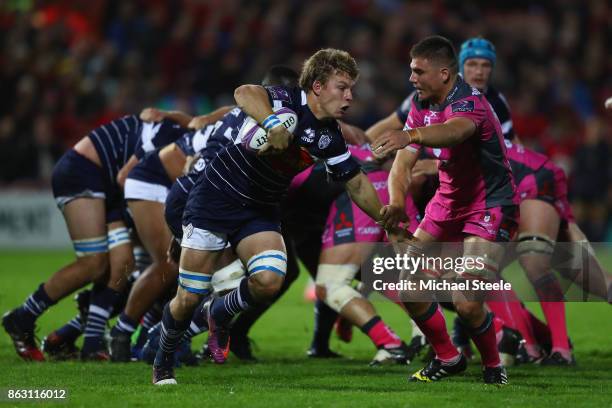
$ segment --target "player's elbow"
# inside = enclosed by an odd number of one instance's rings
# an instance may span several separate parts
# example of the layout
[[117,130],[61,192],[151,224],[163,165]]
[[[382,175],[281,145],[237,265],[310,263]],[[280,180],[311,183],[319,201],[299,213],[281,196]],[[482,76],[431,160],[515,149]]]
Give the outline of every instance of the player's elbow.
[[236,102],[239,106],[242,106],[243,102],[250,96],[248,95],[253,95],[257,90],[260,87],[256,85],[250,85],[246,84],[248,85],[242,85],[235,89],[234,94],[234,98]]

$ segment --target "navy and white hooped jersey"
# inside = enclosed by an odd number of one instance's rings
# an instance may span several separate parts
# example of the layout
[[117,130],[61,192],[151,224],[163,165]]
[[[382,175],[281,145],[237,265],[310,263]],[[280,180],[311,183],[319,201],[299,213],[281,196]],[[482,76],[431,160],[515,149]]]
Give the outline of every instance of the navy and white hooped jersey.
[[335,181],[345,181],[356,175],[360,170],[360,166],[351,156],[337,121],[333,119],[318,120],[307,105],[306,93],[299,88],[290,88],[278,86],[265,87],[273,107],[288,107],[298,115],[298,123],[293,135],[293,139],[288,149],[280,154],[273,156],[259,156],[254,152],[248,150],[241,144],[233,144],[219,152],[205,168],[204,175],[200,180],[205,179],[218,189],[244,206],[251,205],[267,207],[277,207],[285,195],[292,178],[317,160],[322,160],[325,164],[328,175]]
[[161,146],[169,140],[174,141],[187,130],[176,126],[174,122],[165,120],[159,124],[151,123],[145,123],[135,115],[130,115],[109,122],[92,130],[88,135],[94,145],[102,164],[105,173],[108,177],[109,186],[115,185],[118,172],[127,162],[134,153],[140,160],[146,152],[152,151]]
[[135,115],[129,115],[109,122],[92,130],[88,135],[94,145],[102,164],[105,173],[108,177],[109,185],[114,185],[116,178],[118,172],[126,163],[135,151],[140,139],[140,135],[142,127],[142,121]]
[[140,140],[134,153],[139,160],[143,158],[145,154],[175,142],[185,135],[195,133],[191,130],[183,127],[173,120],[168,119],[164,119],[159,122],[143,122],[140,136]]
[[214,158],[219,151],[229,144],[234,143],[237,139],[241,128],[245,122],[247,116],[243,111],[238,108],[234,108],[223,116],[222,118],[215,123],[207,126],[194,133],[186,134],[176,142],[180,149],[188,156],[194,156],[199,153],[207,162]]
[[185,193],[189,193],[193,187],[200,174],[205,167],[221,150],[237,141],[240,130],[248,117],[240,108],[234,108],[213,125],[209,125],[199,130],[191,135],[186,135],[176,142],[179,147],[186,155],[193,156],[197,155],[191,169],[188,174],[180,177],[176,181]]

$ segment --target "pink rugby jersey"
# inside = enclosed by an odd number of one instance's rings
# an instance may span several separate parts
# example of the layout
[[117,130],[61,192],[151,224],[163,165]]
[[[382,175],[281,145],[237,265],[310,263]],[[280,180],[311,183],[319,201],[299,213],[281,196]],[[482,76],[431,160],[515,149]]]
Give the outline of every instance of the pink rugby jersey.
[[425,147],[415,144],[409,145],[407,149],[414,151],[424,148],[427,155],[438,159],[440,185],[433,199],[451,210],[476,210],[517,204],[511,168],[507,158],[501,126],[487,99],[477,90],[471,87],[459,77],[455,85],[443,103],[438,105],[419,100],[416,93],[405,126],[404,130],[442,123],[453,118],[464,117],[473,121],[476,127],[476,133],[464,141],[452,147],[436,148]]

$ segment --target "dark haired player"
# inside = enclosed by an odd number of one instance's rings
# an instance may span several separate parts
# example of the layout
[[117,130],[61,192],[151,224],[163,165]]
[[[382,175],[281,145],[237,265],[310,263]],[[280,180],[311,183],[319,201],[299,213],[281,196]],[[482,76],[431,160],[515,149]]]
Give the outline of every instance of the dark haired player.
[[[385,155],[398,150],[391,174],[389,185],[391,197],[390,204],[383,209],[385,224],[388,228],[405,219],[404,203],[407,183],[406,174],[416,161],[419,148],[426,147],[440,160],[439,171],[440,186],[431,201],[408,249],[409,255],[418,256],[423,246],[434,241],[464,241],[464,257],[484,256],[487,267],[483,270],[471,269],[460,275],[459,279],[488,279],[497,275],[497,268],[503,256],[502,247],[496,243],[511,240],[516,230],[518,211],[514,196],[515,189],[509,164],[507,160],[500,123],[483,95],[464,82],[458,74],[457,57],[453,46],[446,38],[433,36],[420,41],[411,50],[411,81],[417,91],[404,130],[389,132],[379,137],[373,145],[374,154]],[[411,315],[434,349],[436,356],[429,365],[412,376],[412,381],[434,381],[465,370],[467,361],[453,346],[448,336],[442,314],[435,303],[414,302],[405,304]],[[507,375],[498,354],[492,314],[487,312],[480,297],[476,296],[468,300],[457,293],[453,302],[458,314],[464,321],[482,357],[484,382],[500,385],[507,384]]]

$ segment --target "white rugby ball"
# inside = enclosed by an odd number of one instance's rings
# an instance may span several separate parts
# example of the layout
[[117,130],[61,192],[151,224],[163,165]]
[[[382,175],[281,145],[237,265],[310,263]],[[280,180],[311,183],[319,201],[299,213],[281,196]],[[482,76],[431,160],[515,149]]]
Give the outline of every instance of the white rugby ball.
[[[240,136],[241,143],[247,150],[255,152],[263,148],[267,145],[267,131],[263,128],[253,119],[250,117],[242,128]],[[284,107],[280,107],[278,108],[274,108],[274,112],[286,129],[293,134],[297,126],[297,114],[291,109]]]

